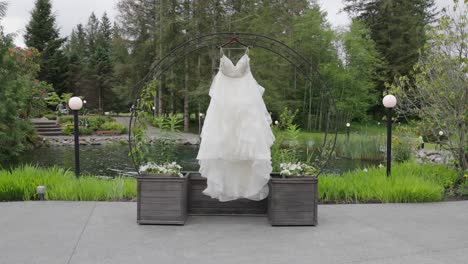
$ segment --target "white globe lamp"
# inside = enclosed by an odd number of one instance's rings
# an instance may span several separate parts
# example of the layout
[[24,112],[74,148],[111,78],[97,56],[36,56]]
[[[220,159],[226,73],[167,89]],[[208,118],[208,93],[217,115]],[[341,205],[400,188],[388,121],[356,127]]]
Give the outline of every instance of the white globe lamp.
[[387,108],[387,139],[386,154],[387,158],[386,167],[386,171],[387,177],[390,177],[391,171],[391,155],[392,125],[392,109],[396,106],[397,102],[396,96],[389,94],[385,96],[384,97],[382,101],[384,107]]
[[70,109],[78,111],[79,110],[83,107],[83,101],[78,97],[73,97],[69,100],[68,104],[70,108]]
[[76,96],[69,99],[68,105],[73,112],[74,126],[74,131],[75,151],[75,173],[76,177],[79,177],[80,173],[79,151],[79,129],[78,122],[79,124],[78,116],[78,112],[83,106],[83,102],[81,98]]
[[397,100],[395,96],[390,94],[384,97],[382,101],[385,108],[394,108],[396,106],[397,102]]

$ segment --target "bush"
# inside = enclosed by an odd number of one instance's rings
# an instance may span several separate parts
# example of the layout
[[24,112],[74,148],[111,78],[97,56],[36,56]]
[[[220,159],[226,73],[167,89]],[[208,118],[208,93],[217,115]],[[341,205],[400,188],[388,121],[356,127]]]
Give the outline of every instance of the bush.
[[466,178],[462,184],[461,183],[459,187],[458,188],[457,193],[462,196],[468,196],[468,178]]
[[50,200],[91,201],[107,201],[126,200],[133,199],[136,195],[136,179],[120,177],[113,179],[102,179],[91,176],[83,176],[77,179],[71,171],[55,167],[44,169],[32,166],[23,166],[10,171],[0,171],[0,201],[14,201],[37,200],[36,187],[41,185],[46,186],[47,191],[45,199]]
[[57,120],[57,115],[52,113],[50,114],[46,114],[42,116],[46,118],[49,120]]
[[120,123],[116,122],[107,122],[103,124],[102,124],[99,130],[110,131],[118,131],[122,134],[128,133],[127,132],[127,127],[124,125]]
[[392,173],[391,177],[387,178],[384,168],[371,168],[367,171],[357,170],[343,174],[342,176],[330,175],[323,175],[319,176],[319,197],[322,202],[381,202],[385,203],[394,202],[422,202],[439,201],[443,199],[445,189],[453,188],[457,180],[457,172],[454,170],[442,165],[421,165],[414,163],[401,163],[392,167]]
[[[88,117],[79,117],[79,125],[80,123],[79,131],[80,135],[91,135],[95,131],[99,130],[110,131],[118,131],[123,134],[127,133],[127,128],[126,126],[115,121],[112,117],[94,116]],[[66,135],[72,135],[74,130],[73,125],[73,116],[65,116],[61,117],[59,123],[64,126],[63,133]],[[87,125],[87,127],[84,126]]]
[[[73,123],[67,123],[62,125],[64,125],[62,132],[65,135],[73,135],[74,133],[74,127]],[[93,134],[94,130],[92,128],[88,127],[84,127],[80,126],[79,129],[79,135],[89,135]]]
[[414,147],[414,143],[410,138],[406,137],[398,138],[400,137],[393,137],[392,140],[392,159],[398,162],[404,162],[409,160],[410,159],[413,152]]
[[[86,117],[88,126],[94,130],[104,130],[100,128],[103,126],[102,125],[108,122],[112,122],[116,121],[112,118],[110,117],[96,116],[98,117],[88,117],[87,119]],[[84,121],[79,121],[82,122]]]

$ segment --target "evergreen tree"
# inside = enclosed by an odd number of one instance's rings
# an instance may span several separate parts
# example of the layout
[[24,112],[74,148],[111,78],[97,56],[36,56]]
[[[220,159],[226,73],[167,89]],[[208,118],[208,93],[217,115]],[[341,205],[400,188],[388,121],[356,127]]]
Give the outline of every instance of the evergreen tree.
[[83,91],[79,90],[83,87],[82,81],[85,77],[84,67],[85,67],[87,59],[86,38],[86,34],[83,25],[79,24],[75,29],[73,29],[68,41],[65,47],[66,54],[68,61],[67,86],[70,92],[74,94],[81,95]]
[[423,47],[426,42],[425,26],[429,24],[435,16],[434,5],[434,0],[415,0],[411,1],[403,0],[344,0],[347,5],[345,9],[353,16],[365,23],[370,28],[372,39],[375,41],[377,49],[381,53],[388,64],[387,77],[387,81],[392,81],[395,76],[400,76],[408,74],[417,61],[419,50]]
[[27,149],[32,140],[31,135],[34,135],[34,130],[27,119],[25,114],[27,106],[27,101],[30,97],[33,83],[38,67],[31,59],[32,50],[25,50],[13,47],[13,39],[9,36],[4,34],[3,27],[1,23],[6,11],[7,6],[6,2],[0,1],[0,100],[2,103],[0,105],[0,167],[8,166],[18,157],[21,152]]
[[112,32],[111,23],[106,14],[105,12],[99,25],[98,36],[97,38],[95,55],[97,64],[96,65],[96,73],[98,77],[99,101],[99,109],[104,110],[111,110],[112,108],[113,95],[111,89],[113,85],[114,81],[113,71],[112,52]]
[[41,53],[40,64],[41,68],[37,79],[53,84],[55,91],[59,93],[67,92],[66,82],[67,64],[67,60],[62,50],[62,46],[66,39],[64,38],[60,38],[59,31],[55,24],[55,18],[52,13],[50,0],[36,0],[34,8],[31,13],[31,19],[26,28],[26,33],[24,36],[25,42],[28,47],[34,47]]

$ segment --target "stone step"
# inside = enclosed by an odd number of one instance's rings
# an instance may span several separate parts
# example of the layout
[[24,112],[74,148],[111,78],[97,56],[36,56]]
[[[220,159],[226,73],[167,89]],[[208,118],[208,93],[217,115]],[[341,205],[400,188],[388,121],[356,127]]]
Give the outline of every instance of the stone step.
[[36,133],[40,136],[58,136],[62,135],[62,132],[60,131],[51,131],[47,132],[38,132]]
[[56,125],[58,124],[54,121],[35,121],[37,122],[32,122],[32,124],[36,126],[37,125]]
[[61,127],[56,124],[34,124],[34,126],[36,129],[47,128],[54,128]]
[[61,132],[62,130],[62,128],[58,127],[55,127],[51,128],[36,128],[36,131],[39,132],[52,132],[57,131]]

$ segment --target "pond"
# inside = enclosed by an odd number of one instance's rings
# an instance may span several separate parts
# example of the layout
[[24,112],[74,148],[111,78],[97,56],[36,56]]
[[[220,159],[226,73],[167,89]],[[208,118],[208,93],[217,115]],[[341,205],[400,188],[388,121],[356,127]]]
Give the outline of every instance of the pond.
[[[128,154],[128,146],[124,144],[116,144],[114,145],[80,146],[80,164],[82,174],[88,174],[104,176],[115,176],[120,174],[127,175],[135,175],[135,170]],[[63,146],[59,147],[38,148],[32,151],[25,153],[20,157],[19,164],[31,164],[44,167],[57,166],[67,168],[73,171],[74,165],[74,148],[69,146]],[[176,149],[177,162],[183,166],[184,170],[193,171],[197,171],[199,166],[196,157],[198,150],[198,145],[179,145]],[[326,172],[340,173],[358,168],[364,168],[372,166],[377,166],[380,162],[374,162],[345,159],[334,159],[327,164]],[[157,153],[156,147],[153,152]]]

